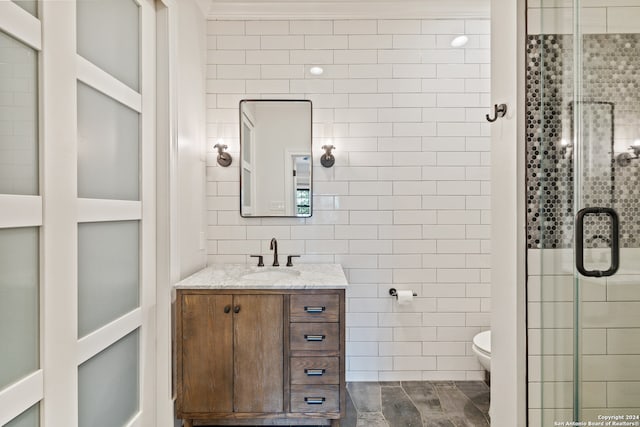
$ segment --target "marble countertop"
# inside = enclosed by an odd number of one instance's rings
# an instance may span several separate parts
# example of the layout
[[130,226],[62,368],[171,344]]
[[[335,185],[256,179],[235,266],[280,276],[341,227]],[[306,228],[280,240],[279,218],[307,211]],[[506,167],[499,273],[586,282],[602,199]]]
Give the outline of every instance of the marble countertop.
[[258,267],[254,265],[240,264],[221,264],[209,266],[173,285],[175,289],[345,289],[348,284],[341,265],[337,264],[300,264],[293,267]]

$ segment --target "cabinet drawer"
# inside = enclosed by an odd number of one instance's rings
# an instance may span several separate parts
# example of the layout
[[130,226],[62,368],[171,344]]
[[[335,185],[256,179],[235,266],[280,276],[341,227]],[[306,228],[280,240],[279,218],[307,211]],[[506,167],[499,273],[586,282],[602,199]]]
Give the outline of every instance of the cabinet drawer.
[[290,323],[290,347],[292,351],[298,350],[305,351],[323,351],[338,350],[339,346],[339,323]]
[[291,384],[339,384],[339,358],[335,357],[292,357],[290,366],[291,368]]
[[291,386],[291,412],[298,413],[327,412],[339,412],[339,386],[335,385],[320,385],[316,386],[296,385]]
[[290,302],[290,318],[292,322],[317,322],[321,321],[332,322],[337,322],[339,319],[339,296],[335,294],[320,294],[316,295],[292,295]]

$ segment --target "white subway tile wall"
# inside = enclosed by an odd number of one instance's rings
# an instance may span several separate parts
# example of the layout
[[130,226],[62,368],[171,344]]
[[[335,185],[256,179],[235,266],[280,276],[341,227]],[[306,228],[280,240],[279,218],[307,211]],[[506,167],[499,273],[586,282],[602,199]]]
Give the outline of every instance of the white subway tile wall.
[[[640,18],[640,5],[637,0],[599,0],[594,2],[586,2],[580,9],[580,24],[583,34],[630,33],[638,33],[637,23]],[[572,3],[566,0],[546,1],[537,0],[529,3],[527,18],[528,22],[527,31],[529,35],[538,34],[572,34],[574,29],[573,24],[574,9]]]
[[[640,390],[640,376],[637,369],[640,358],[640,286],[640,266],[637,261],[640,257],[640,248],[622,248],[620,254],[620,268],[615,275],[607,278],[580,278],[580,326],[578,335],[581,347],[580,358],[582,365],[581,383],[582,417],[586,420],[594,420],[602,413],[615,413],[622,408],[632,413],[637,407]],[[572,249],[528,249],[528,324],[529,412],[531,419],[544,421],[544,425],[571,413],[573,405],[573,363],[575,291],[574,256]],[[586,249],[585,260],[599,259],[607,254],[610,249]]]
[[[247,255],[261,253],[269,256],[268,240],[277,237],[281,254],[302,254],[298,262],[341,263],[351,285],[347,293],[347,380],[477,380],[485,377],[470,348],[474,334],[489,328],[490,273],[489,268],[489,128],[483,116],[489,106],[489,21],[472,20],[368,20],[280,21],[208,21],[207,147],[208,263],[253,262]],[[244,98],[305,98],[313,101],[314,210],[311,219],[264,218],[245,219],[239,216],[237,161],[227,168],[218,166],[213,145],[222,138],[236,160],[239,154],[238,101]],[[390,287],[413,290],[419,294],[411,304],[400,306],[387,294]],[[328,170],[320,165],[321,146],[330,141],[335,147],[336,165]],[[465,48],[452,49],[449,41],[463,32],[471,39]],[[311,65],[322,65],[325,73],[315,77],[308,72]]]

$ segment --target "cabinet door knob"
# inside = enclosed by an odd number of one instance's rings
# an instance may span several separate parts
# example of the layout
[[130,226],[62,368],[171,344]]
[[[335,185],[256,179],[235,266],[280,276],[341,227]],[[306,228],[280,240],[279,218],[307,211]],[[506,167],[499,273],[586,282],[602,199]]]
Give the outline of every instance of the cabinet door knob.
[[224,308],[224,313],[229,313],[231,311],[231,307],[230,305],[226,305]]
[[242,306],[238,305],[234,307],[234,313],[236,313],[236,314],[240,312],[241,308],[241,307]]

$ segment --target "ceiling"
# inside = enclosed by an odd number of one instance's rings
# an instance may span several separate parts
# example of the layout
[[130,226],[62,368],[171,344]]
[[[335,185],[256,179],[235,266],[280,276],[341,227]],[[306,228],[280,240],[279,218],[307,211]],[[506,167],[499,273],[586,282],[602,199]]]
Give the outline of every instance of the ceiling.
[[276,0],[199,0],[203,5],[208,19],[365,19],[435,18],[489,18],[490,0]]

